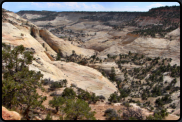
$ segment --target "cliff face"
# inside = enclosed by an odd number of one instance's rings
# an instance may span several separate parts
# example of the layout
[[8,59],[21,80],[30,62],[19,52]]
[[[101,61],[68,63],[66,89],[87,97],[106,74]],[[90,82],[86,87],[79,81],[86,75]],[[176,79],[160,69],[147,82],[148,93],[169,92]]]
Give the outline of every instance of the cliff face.
[[157,25],[159,24],[165,27],[170,26],[172,24],[176,24],[180,22],[180,6],[175,6],[171,7],[165,7],[153,8],[151,9],[147,12],[142,14],[137,18],[134,20],[139,26],[144,26],[152,24],[157,24]]
[[60,49],[61,53],[62,51],[63,56],[64,56],[68,55],[67,56],[71,55],[73,50],[74,50],[76,54],[81,55],[87,56],[90,57],[90,56],[95,54],[95,51],[90,49],[85,49],[77,47],[65,41],[64,40],[57,37],[53,35],[53,34],[46,30],[43,29],[39,31],[40,35],[40,36],[46,43],[50,45],[50,47],[58,53]]
[[[44,11],[20,11],[16,13],[24,18],[34,22],[39,21],[50,21],[56,19],[58,17],[65,17],[69,19],[70,20],[82,20],[99,21],[105,22],[110,21],[121,21],[119,22],[129,21],[136,17],[141,15],[142,13],[146,13],[144,12],[62,12]],[[34,16],[29,16],[32,15]]]

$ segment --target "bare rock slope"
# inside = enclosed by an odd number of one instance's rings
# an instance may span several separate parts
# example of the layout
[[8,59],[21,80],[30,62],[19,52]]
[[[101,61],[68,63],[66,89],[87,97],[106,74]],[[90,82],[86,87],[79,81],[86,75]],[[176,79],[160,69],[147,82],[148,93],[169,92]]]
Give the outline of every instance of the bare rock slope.
[[[46,50],[40,42],[47,44],[51,45],[49,46],[54,50],[48,50],[53,52],[56,51],[61,50],[67,55],[71,54],[73,49],[78,54],[86,55],[90,55],[94,54],[94,51],[80,48],[67,43],[63,40],[56,37],[46,30],[39,30],[39,28],[29,22],[28,24],[21,24],[27,20],[22,19],[12,12],[6,12],[7,18],[3,21],[2,26],[2,42],[15,46],[23,44],[26,48],[33,48],[35,52],[34,56],[36,59],[30,67],[30,71],[31,70],[41,71],[43,75],[44,73],[44,78],[50,78],[50,79],[55,81],[63,79],[67,79],[69,87],[71,83],[76,83],[78,88],[79,87],[85,89],[89,91],[94,92],[98,95],[103,95],[107,98],[108,98],[110,94],[117,90],[116,89],[116,88],[109,80],[102,76],[102,74],[96,70],[95,69],[84,66],[79,65],[75,63],[68,63],[60,61],[53,61],[48,57],[46,53],[45,54]],[[18,20],[14,17],[18,17]],[[11,19],[11,22],[7,21]]]

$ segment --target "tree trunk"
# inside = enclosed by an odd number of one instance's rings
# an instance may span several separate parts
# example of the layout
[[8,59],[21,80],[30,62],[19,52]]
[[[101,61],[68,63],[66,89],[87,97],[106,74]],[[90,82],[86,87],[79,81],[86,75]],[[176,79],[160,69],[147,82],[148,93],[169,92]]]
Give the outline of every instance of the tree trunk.
[[56,109],[56,114],[58,112],[59,108],[57,106]]
[[29,105],[25,111],[25,116],[27,120],[30,120],[28,115],[30,106]]
[[77,116],[73,119],[76,120],[78,119],[78,116]]

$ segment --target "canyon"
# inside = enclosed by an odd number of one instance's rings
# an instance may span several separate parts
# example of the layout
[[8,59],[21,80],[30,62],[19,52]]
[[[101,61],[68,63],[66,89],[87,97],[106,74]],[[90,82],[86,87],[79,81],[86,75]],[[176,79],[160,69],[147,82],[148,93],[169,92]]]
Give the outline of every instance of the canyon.
[[[2,42],[14,47],[22,44],[28,50],[34,51],[34,57],[35,59],[29,67],[30,70],[39,71],[45,76],[40,80],[49,79],[54,82],[65,79],[68,81],[67,87],[71,87],[74,83],[77,87],[98,95],[102,95],[106,98],[104,102],[92,105],[92,110],[96,109],[97,113],[97,118],[102,119],[106,118],[101,117],[102,111],[109,107],[102,108],[102,106],[109,106],[114,108],[113,105],[107,105],[108,100],[113,93],[119,93],[117,82],[119,82],[119,87],[125,89],[131,89],[130,95],[125,98],[125,102],[131,99],[144,103],[148,100],[142,100],[141,98],[144,91],[140,90],[148,87],[146,79],[152,76],[152,72],[159,68],[159,65],[154,66],[151,71],[141,78],[129,73],[138,68],[140,73],[146,68],[147,68],[153,64],[146,58],[149,57],[153,60],[160,56],[159,63],[166,65],[169,63],[172,66],[180,67],[180,9],[177,7],[164,8],[166,7],[158,9],[152,9],[147,12],[62,12],[40,11],[20,11],[15,13],[2,9]],[[169,113],[168,119],[173,115],[175,120],[179,119],[180,111],[180,76],[176,77],[177,82],[174,87],[177,90],[171,93],[172,102],[165,105]],[[48,93],[43,93],[38,90],[40,94],[46,95],[48,99],[42,103],[48,108],[52,108],[48,104],[48,100],[52,99],[51,93],[60,94],[64,88],[60,88]],[[169,85],[174,78],[166,72],[163,75],[163,84],[165,87],[165,80]],[[156,97],[150,96],[148,99],[153,107],[155,107],[155,100],[165,95],[160,95]],[[111,82],[110,75],[113,67],[115,70],[116,78],[115,82]],[[133,82],[141,81],[144,86],[139,86],[135,92]],[[123,55],[123,60],[129,61],[129,63],[120,63],[122,68],[119,67],[119,62]],[[131,60],[135,57],[135,53],[137,57],[144,57],[145,59],[140,58],[136,61]],[[57,55],[61,53],[61,59],[57,61]],[[172,103],[176,106],[174,109],[169,107]],[[44,86],[47,91],[49,86]],[[172,15],[169,21],[165,21]],[[152,88],[158,85],[156,82]],[[101,109],[100,113],[96,108]],[[152,31],[155,27],[157,31]],[[171,62],[167,61],[171,58]],[[135,107],[137,105],[131,104]],[[164,31],[158,31],[160,29]]]

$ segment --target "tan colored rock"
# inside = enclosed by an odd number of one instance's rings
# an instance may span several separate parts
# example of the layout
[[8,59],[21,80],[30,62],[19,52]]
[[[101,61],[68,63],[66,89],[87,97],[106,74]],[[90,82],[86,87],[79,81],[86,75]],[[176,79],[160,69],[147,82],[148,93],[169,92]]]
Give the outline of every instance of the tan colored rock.
[[5,120],[21,120],[21,118],[20,114],[15,111],[10,111],[4,107],[2,105],[2,118]]
[[33,118],[36,120],[42,120],[42,119],[36,116]]
[[[48,31],[46,30],[39,30],[39,28],[35,26],[33,26],[30,22],[27,28],[26,26],[15,25],[11,23],[2,23],[2,42],[16,46],[21,44],[25,46],[27,48],[32,48],[35,50],[34,57],[35,59],[29,67],[30,70],[39,71],[44,75],[43,79],[45,78],[49,78],[52,80],[57,81],[65,79],[67,79],[68,83],[68,88],[71,84],[72,83],[76,83],[77,87],[96,93],[96,95],[102,95],[106,97],[106,99],[114,92],[117,90],[115,86],[98,71],[92,68],[85,66],[79,65],[75,63],[70,62],[68,63],[61,61],[52,61],[50,57],[45,53],[45,49],[42,45],[43,41],[47,42],[54,51],[49,50],[51,55],[55,50],[57,53],[58,49],[62,50],[64,54],[68,53],[68,55],[72,54],[72,49],[73,51],[74,49],[77,54],[81,54],[86,56],[93,55],[96,51],[80,48],[72,45],[63,40],[56,37]],[[20,38],[22,33],[27,36],[23,37],[25,38]]]
[[45,42],[47,42],[47,44],[49,44],[52,49],[58,53],[59,52],[59,48],[60,50],[63,54],[64,56],[68,55],[67,56],[71,55],[73,50],[74,50],[77,55],[82,55],[90,57],[92,55],[94,55],[95,51],[90,49],[86,49],[77,47],[73,45],[68,42],[64,41],[64,40],[59,38],[55,36],[47,30],[43,29],[39,31],[40,35]]

